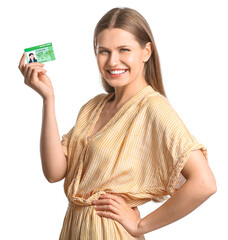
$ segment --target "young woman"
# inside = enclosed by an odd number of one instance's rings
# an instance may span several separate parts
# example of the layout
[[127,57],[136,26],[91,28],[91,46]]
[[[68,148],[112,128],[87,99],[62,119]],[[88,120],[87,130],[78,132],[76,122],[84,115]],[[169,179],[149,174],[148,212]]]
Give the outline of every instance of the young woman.
[[[107,93],[98,94],[83,105],[80,110],[75,125],[60,139],[54,109],[54,92],[51,82],[43,68],[43,64],[37,63],[29,63],[24,66],[25,54],[21,58],[19,68],[24,76],[25,84],[31,87],[43,97],[43,118],[40,144],[42,165],[44,174],[48,181],[53,183],[64,179],[64,190],[69,202],[59,240],[91,239],[95,240],[110,239],[145,239],[144,234],[169,224],[185,216],[195,209],[216,192],[216,182],[207,160],[207,149],[192,135],[171,105],[167,98],[164,90],[156,46],[149,26],[145,19],[135,10],[128,8],[114,8],[105,14],[98,23],[94,32],[94,49],[104,88]],[[156,201],[166,201],[157,209],[141,219],[137,207],[151,200]]]

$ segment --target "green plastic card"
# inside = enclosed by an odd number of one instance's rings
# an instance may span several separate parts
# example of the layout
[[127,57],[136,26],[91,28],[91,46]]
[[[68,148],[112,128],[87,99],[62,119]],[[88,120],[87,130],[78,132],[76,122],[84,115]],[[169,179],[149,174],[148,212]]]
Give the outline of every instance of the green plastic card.
[[33,62],[37,62],[41,63],[55,60],[55,57],[52,45],[52,43],[48,43],[44,44],[28,48],[24,49],[24,51],[26,54],[27,63]]

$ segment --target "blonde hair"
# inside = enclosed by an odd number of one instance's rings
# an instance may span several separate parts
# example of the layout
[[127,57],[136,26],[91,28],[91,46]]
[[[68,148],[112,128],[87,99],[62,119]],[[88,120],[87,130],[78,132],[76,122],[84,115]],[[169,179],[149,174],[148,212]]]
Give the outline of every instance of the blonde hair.
[[[148,41],[152,43],[152,53],[149,59],[145,64],[144,69],[144,76],[148,84],[152,86],[153,89],[161,94],[166,97],[166,95],[163,84],[158,53],[156,47],[152,32],[149,25],[145,19],[140,13],[133,9],[124,7],[126,8],[114,8],[109,11],[100,19],[95,28],[94,33],[94,37],[93,41],[95,56],[97,53],[97,40],[98,34],[102,31],[106,29],[119,28],[129,32],[133,34],[139,43],[143,49]],[[102,76],[102,84],[106,92],[110,93],[115,91],[114,87],[108,84],[108,83]]]

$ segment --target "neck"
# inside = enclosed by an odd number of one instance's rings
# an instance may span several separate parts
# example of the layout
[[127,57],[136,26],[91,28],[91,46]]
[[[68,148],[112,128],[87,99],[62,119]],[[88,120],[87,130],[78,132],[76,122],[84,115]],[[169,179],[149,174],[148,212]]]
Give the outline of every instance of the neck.
[[138,92],[143,88],[149,85],[146,81],[145,79],[144,81],[133,83],[127,85],[122,87],[115,87],[115,93],[113,99],[110,100],[112,105],[112,108],[117,110],[126,102]]

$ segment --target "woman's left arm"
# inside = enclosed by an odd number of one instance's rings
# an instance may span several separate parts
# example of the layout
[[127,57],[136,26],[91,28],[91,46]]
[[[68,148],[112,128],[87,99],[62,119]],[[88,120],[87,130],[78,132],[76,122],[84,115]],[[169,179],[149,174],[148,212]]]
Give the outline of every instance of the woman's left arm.
[[181,173],[186,178],[186,182],[161,206],[157,209],[140,220],[138,227],[138,235],[144,234],[160,228],[180,219],[188,214],[194,210],[199,206],[217,191],[216,181],[207,161],[204,156],[201,150],[197,149],[192,152]]

